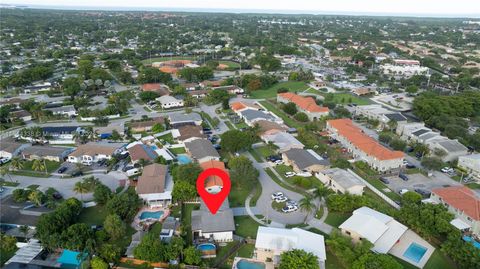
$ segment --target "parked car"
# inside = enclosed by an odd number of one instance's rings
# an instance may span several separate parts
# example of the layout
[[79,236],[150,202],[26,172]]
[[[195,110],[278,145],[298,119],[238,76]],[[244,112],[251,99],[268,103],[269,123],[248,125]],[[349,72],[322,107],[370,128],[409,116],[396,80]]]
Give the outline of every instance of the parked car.
[[282,157],[279,155],[271,155],[266,158],[268,161],[274,162],[278,160],[282,160]]
[[301,172],[296,174],[297,176],[304,177],[310,177],[313,175],[309,172],[307,171],[303,171]]
[[285,175],[285,177],[289,178],[287,177],[292,177],[296,175],[296,173],[294,172],[286,172]]
[[416,188],[415,191],[416,192],[420,194],[421,196],[422,194],[422,197],[426,198],[430,197],[431,193],[430,191],[418,188]]
[[280,203],[288,201],[288,197],[284,196],[280,197],[278,197],[275,199],[273,200],[277,203]]
[[75,171],[70,175],[73,177],[83,176],[83,172],[79,170]]
[[277,165],[283,164],[283,160],[278,160],[274,161],[274,164]]
[[441,169],[441,172],[446,173],[453,173],[454,171],[454,169],[449,167],[445,167]]
[[2,157],[0,159],[0,164],[3,164],[8,162],[12,159],[8,158]]
[[136,175],[140,173],[140,169],[136,168],[132,168],[134,169],[127,170],[126,173],[128,177]]
[[416,168],[416,166],[412,164],[408,163],[406,165],[407,170],[408,169],[412,169]]
[[292,205],[286,205],[286,206],[282,208],[282,212],[284,213],[288,213],[293,212],[299,209],[297,208],[299,207]]
[[390,183],[388,179],[384,177],[380,177],[380,181],[381,181],[386,184],[389,184]]
[[57,200],[59,200],[63,198],[63,196],[58,192],[56,192],[52,194],[52,197]]
[[286,205],[289,205],[298,206],[298,203],[296,201],[292,200],[288,200],[286,203]]
[[276,192],[271,195],[271,199],[273,200],[279,197],[283,197],[284,196],[283,192]]
[[65,167],[61,167],[58,171],[58,173],[62,174],[63,173],[68,169],[68,168],[64,166]]
[[408,189],[401,189],[399,192],[400,195],[403,195],[409,191]]
[[400,173],[399,175],[399,179],[400,178],[405,181],[408,181],[410,179],[404,174]]

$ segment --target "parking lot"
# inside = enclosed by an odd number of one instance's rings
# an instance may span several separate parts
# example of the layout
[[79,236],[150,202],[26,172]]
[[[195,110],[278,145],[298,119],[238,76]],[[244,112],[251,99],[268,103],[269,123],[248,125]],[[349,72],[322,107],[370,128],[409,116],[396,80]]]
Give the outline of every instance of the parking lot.
[[407,174],[408,182],[403,180],[397,176],[392,176],[386,177],[390,183],[386,185],[393,191],[398,192],[403,189],[408,189],[406,190],[413,191],[417,188],[426,190],[430,191],[435,188],[456,185],[462,185],[456,182],[452,182],[452,180],[447,180],[439,178],[434,179],[423,175],[424,174],[417,174]]

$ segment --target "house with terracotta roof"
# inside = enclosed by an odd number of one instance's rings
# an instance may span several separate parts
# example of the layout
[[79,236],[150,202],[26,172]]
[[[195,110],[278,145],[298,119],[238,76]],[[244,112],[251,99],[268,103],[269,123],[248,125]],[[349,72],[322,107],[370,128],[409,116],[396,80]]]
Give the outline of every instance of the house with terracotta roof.
[[153,148],[147,145],[140,143],[139,143],[127,149],[130,155],[131,161],[134,164],[143,159],[143,160],[147,161],[151,161],[155,160],[158,156],[158,155],[154,150]]
[[155,163],[144,167],[142,174],[138,179],[136,187],[136,191],[139,196],[148,206],[153,207],[161,207],[165,208],[170,204],[172,199],[173,181],[170,177],[168,173],[168,166]]
[[245,102],[236,101],[238,102],[233,102],[230,104],[230,108],[237,114],[247,109],[259,110],[260,108],[258,105]]
[[337,119],[333,120],[327,120],[326,127],[330,137],[339,141],[353,156],[357,160],[365,161],[367,163],[374,169],[381,172],[384,172],[402,167],[404,158],[404,153],[400,151],[393,151],[383,146],[379,142],[365,134],[359,127],[355,126],[351,119]]
[[[205,189],[210,193],[215,194],[220,192],[223,187],[223,182],[219,176],[209,176],[205,181]],[[216,160],[210,160],[203,162],[199,163],[200,167],[204,170],[211,168],[215,168],[220,169],[224,171],[228,174],[228,172],[225,167],[225,165],[223,162]]]
[[464,186],[450,186],[452,187],[439,188],[433,189],[430,198],[433,203],[442,204],[456,217],[452,220],[451,224],[460,229],[470,231],[480,237],[480,197],[473,191],[469,188]]
[[285,93],[281,93],[277,94],[277,102],[286,104],[291,102],[296,104],[298,110],[306,114],[310,120],[314,120],[329,115],[329,109],[326,107],[322,107],[317,105],[313,97],[306,97],[295,94],[296,93],[287,92]]
[[170,93],[169,87],[167,85],[159,83],[148,83],[142,85],[142,91],[148,91],[157,92],[161,96],[165,95],[169,95]]

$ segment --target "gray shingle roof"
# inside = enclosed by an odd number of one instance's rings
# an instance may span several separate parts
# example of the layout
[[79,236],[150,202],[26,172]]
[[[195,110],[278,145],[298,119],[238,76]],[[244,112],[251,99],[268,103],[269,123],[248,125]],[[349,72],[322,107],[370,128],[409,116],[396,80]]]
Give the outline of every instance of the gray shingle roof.
[[198,160],[199,159],[206,157],[215,157],[219,158],[220,156],[213,146],[211,142],[205,139],[195,139],[195,140],[188,142],[185,143],[185,146],[188,150],[192,156],[194,158]]
[[414,135],[418,137],[419,136],[428,132],[430,132],[430,130],[426,129],[422,129],[418,130],[412,133]]
[[393,120],[399,122],[403,121],[407,121],[407,118],[400,113],[393,113],[389,114],[385,114],[385,115],[389,120]]
[[361,185],[359,186],[364,186],[366,185],[362,182],[354,175],[348,171],[343,169],[337,168],[333,168],[322,171],[321,173],[327,175],[338,184],[344,188],[347,189],[351,187]]
[[448,153],[463,151],[467,151],[468,149],[463,145],[459,142],[455,140],[446,139],[442,141],[438,141],[437,143],[446,149]]
[[211,214],[211,213],[202,201],[201,204],[200,210],[192,211],[192,231],[199,230],[203,233],[220,232],[235,231],[235,228],[233,212],[229,207],[228,202],[227,198],[215,215]]
[[310,152],[306,150],[294,148],[284,152],[289,160],[294,161],[298,168],[302,170],[307,168],[313,165],[326,165],[330,164],[328,162],[317,155],[319,158],[315,156]]
[[263,119],[273,121],[275,120],[275,117],[268,113],[261,111],[250,109],[248,109],[241,112],[240,112],[242,116],[246,118],[249,121],[251,121],[255,119]]
[[202,121],[202,119],[200,115],[196,113],[187,113],[189,114],[181,113],[171,113],[173,114],[169,114],[170,122],[172,124],[180,122],[187,122]]

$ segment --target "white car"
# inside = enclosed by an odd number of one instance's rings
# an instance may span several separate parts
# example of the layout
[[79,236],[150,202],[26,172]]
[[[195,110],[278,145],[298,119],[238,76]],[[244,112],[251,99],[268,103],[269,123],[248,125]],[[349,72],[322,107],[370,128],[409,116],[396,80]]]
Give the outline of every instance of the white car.
[[0,159],[0,164],[3,164],[8,162],[12,159],[8,158],[2,157]]
[[284,213],[288,213],[293,212],[299,209],[297,208],[299,207],[292,205],[286,205],[286,206],[282,208],[282,212]]
[[444,173],[453,173],[454,171],[454,169],[449,167],[445,167],[440,170]]
[[309,172],[301,172],[296,174],[297,176],[306,177],[310,177],[313,175]]
[[280,196],[282,197],[278,197],[273,200],[277,203],[280,203],[288,201],[288,197],[284,196]]
[[403,195],[409,191],[408,189],[401,189],[399,192],[400,195]]
[[281,192],[276,192],[272,194],[271,197],[272,200],[276,200],[275,199],[280,197],[284,197],[284,194]]
[[294,172],[286,172],[285,174],[285,178],[286,176],[287,178],[295,176],[297,174]]
[[276,165],[278,165],[283,164],[283,160],[277,160],[273,163]]
[[286,205],[288,205],[297,206],[298,208],[298,203],[296,201],[292,200],[288,200],[286,203]]

